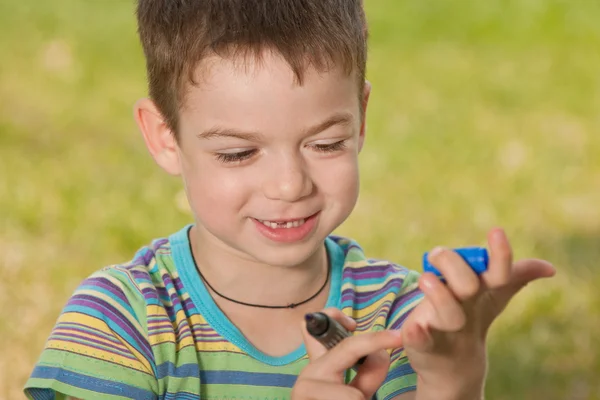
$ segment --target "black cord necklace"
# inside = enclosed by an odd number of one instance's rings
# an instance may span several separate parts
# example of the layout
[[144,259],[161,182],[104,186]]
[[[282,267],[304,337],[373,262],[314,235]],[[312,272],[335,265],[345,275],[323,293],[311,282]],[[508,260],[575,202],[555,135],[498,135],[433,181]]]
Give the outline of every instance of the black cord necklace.
[[238,304],[246,306],[262,308],[275,309],[284,309],[288,308],[292,309],[296,307],[304,304],[312,300],[320,294],[327,285],[329,280],[330,270],[330,261],[328,255],[327,270],[326,279],[324,283],[318,291],[313,295],[307,299],[301,302],[297,303],[291,303],[287,305],[279,306],[267,305],[263,305],[248,303],[236,300],[226,296],[218,292],[206,279],[201,272],[196,262],[192,249],[191,240],[189,240],[189,233],[188,235],[188,240],[190,253],[192,257],[193,262],[198,273],[201,278],[211,290],[219,296],[225,299]]

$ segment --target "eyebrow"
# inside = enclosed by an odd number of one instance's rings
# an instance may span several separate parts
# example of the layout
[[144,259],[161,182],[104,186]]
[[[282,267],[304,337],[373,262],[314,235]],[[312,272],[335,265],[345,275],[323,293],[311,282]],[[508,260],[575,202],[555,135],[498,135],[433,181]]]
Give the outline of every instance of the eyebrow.
[[[197,137],[201,139],[225,138],[236,138],[248,141],[258,142],[262,140],[263,136],[260,132],[252,131],[243,131],[231,128],[221,128],[217,126],[197,134]],[[317,134],[336,125],[345,126],[349,125],[353,122],[354,118],[352,114],[348,112],[340,112],[333,115],[324,121],[314,126],[309,128],[304,132],[305,136],[312,136]]]

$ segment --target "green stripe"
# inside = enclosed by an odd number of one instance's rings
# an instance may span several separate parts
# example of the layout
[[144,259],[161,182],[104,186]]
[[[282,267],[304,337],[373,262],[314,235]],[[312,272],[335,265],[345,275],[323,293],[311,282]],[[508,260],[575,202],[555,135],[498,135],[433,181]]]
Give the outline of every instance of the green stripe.
[[232,399],[241,400],[289,400],[291,393],[291,388],[264,387],[239,385],[212,384],[214,385],[210,385],[210,396],[204,396],[201,393],[201,399],[212,400]]
[[38,365],[54,367],[70,366],[67,369],[87,375],[113,381],[126,383],[130,385],[144,388],[149,387],[156,389],[156,379],[151,375],[125,366],[125,365],[97,359],[82,355],[54,349],[46,349],[42,354]]
[[90,400],[102,400],[106,399],[111,400],[131,400],[127,397],[119,396],[95,392],[76,387],[54,380],[35,378],[29,378],[25,385],[24,392],[28,399],[33,399],[28,390],[29,388],[44,389],[48,389],[54,391],[56,394],[55,400],[66,400],[68,396],[81,399]]

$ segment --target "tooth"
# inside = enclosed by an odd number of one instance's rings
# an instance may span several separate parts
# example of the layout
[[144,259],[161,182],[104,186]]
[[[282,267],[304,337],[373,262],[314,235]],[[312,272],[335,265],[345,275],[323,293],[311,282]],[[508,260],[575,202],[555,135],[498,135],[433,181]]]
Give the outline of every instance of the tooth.
[[273,229],[281,229],[285,228],[286,229],[298,227],[304,224],[306,221],[305,219],[302,219],[293,221],[285,222],[275,222],[263,220],[257,220],[260,222],[264,225]]

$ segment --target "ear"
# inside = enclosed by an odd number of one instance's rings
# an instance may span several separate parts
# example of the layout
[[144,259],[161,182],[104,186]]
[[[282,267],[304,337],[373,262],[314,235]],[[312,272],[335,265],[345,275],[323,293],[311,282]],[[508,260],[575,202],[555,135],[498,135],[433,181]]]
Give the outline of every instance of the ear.
[[362,105],[361,103],[362,111],[362,119],[361,128],[359,136],[359,152],[361,151],[364,144],[365,137],[366,131],[366,116],[367,108],[372,87],[369,81],[365,81],[362,99]]
[[167,172],[172,175],[179,175],[181,171],[176,138],[174,134],[168,126],[162,115],[154,103],[149,99],[145,98],[140,100],[135,104],[134,111],[134,117],[139,128],[144,138],[147,148],[157,164]]

